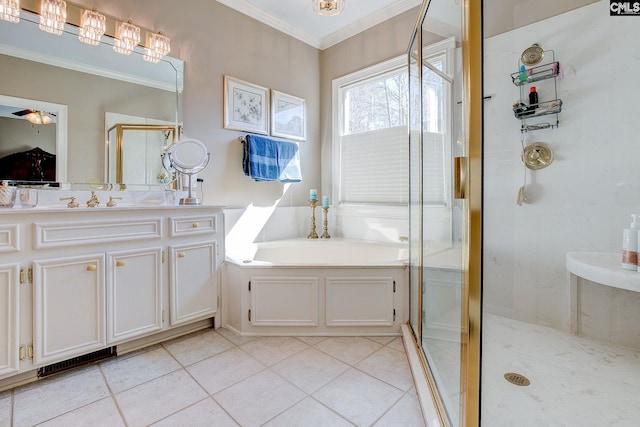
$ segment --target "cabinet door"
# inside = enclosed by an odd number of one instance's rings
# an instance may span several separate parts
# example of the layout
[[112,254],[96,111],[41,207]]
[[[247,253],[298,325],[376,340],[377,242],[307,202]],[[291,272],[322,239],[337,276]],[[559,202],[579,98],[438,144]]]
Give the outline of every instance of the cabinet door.
[[394,314],[393,277],[326,277],[326,304],[325,309],[327,326],[392,326],[394,322]]
[[161,262],[162,252],[161,248],[149,248],[142,250],[114,252],[107,253],[107,343],[110,345],[160,330],[162,326],[162,283]]
[[215,256],[215,248],[216,242],[211,241],[197,244],[181,245],[174,245],[169,247],[170,257],[170,296],[171,300],[170,319],[171,325],[176,325],[213,316],[217,311],[217,280]]
[[92,254],[83,256],[35,261],[33,270],[34,280],[34,365],[45,365],[95,351],[106,347],[105,330],[105,291],[104,254]]
[[17,373],[19,366],[18,348],[19,326],[19,282],[18,278],[19,264],[10,264],[6,265],[0,265],[0,379]]
[[318,326],[318,276],[262,277],[252,276],[250,289],[251,297],[251,304],[250,321],[252,326]]

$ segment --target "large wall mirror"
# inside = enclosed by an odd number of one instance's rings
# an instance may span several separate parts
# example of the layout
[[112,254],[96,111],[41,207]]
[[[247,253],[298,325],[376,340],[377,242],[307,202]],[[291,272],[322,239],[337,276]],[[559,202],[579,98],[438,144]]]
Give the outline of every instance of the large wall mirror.
[[67,106],[53,103],[21,98],[0,95],[0,179],[20,181],[47,181],[66,182],[66,170]]
[[[66,26],[62,36],[55,36],[38,30],[38,16],[23,10],[19,24],[0,21],[0,92],[0,136],[0,157],[38,148],[56,157],[55,181],[74,183],[103,182],[108,175],[107,144],[105,116],[107,112],[148,118],[177,126],[181,120],[181,95],[183,84],[183,61],[165,56],[158,64],[145,62],[142,57],[142,49],[136,48],[130,56],[119,55],[113,51],[111,38],[97,46],[86,45],[78,41],[76,27]],[[40,112],[53,119],[51,124],[25,124],[25,119],[12,113],[28,110]],[[25,129],[20,133],[10,130],[17,127],[11,122],[21,122]],[[56,140],[44,143],[46,135]]]

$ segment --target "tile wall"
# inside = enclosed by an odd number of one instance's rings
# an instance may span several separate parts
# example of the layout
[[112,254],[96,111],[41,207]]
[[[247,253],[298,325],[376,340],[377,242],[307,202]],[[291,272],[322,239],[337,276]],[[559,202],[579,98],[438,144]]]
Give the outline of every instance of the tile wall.
[[[608,0],[599,2],[485,40],[484,93],[492,98],[485,101],[484,262],[484,302],[486,311],[568,331],[568,274],[565,268],[565,252],[570,251],[594,251],[617,252],[621,250],[622,229],[630,224],[630,213],[640,213],[640,145],[637,134],[637,116],[640,88],[635,77],[640,68],[640,60],[634,40],[640,36],[640,17],[610,17]],[[559,128],[526,133],[524,143],[545,142],[554,149],[555,159],[546,169],[526,172],[528,201],[521,206],[516,205],[516,192],[523,183],[525,170],[520,160],[521,144],[520,121],[513,116],[512,105],[519,97],[519,89],[511,83],[510,74],[517,71],[519,54],[534,43],[554,51],[563,71],[563,78],[557,80],[558,96],[564,102]],[[602,311],[590,312],[593,316],[606,318],[617,298],[613,296],[601,299]],[[540,100],[551,99],[553,81],[537,82]]]

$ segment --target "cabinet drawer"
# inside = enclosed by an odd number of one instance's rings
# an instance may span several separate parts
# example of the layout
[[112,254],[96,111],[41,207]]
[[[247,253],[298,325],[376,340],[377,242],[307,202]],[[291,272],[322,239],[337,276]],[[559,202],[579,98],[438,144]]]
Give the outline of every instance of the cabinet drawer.
[[20,250],[19,225],[15,224],[4,224],[0,226],[0,252],[14,252]]
[[197,234],[214,234],[217,229],[217,217],[212,215],[213,216],[199,216],[189,217],[169,218],[170,237]]
[[61,247],[121,241],[129,241],[162,237],[161,224],[161,218],[145,218],[122,221],[100,221],[49,223],[34,223],[34,238],[35,248],[39,249],[53,247]]

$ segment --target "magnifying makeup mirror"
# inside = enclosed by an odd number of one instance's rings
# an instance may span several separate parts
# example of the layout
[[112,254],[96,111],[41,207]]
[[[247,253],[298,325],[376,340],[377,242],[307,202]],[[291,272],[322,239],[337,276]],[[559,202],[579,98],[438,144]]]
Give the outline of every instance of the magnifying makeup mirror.
[[167,146],[162,156],[162,163],[164,168],[170,173],[176,171],[188,177],[188,197],[180,199],[180,205],[197,205],[201,204],[201,200],[194,196],[192,182],[193,176],[201,171],[208,165],[210,158],[210,154],[205,146],[201,141],[194,139],[184,139]]

